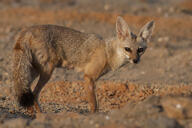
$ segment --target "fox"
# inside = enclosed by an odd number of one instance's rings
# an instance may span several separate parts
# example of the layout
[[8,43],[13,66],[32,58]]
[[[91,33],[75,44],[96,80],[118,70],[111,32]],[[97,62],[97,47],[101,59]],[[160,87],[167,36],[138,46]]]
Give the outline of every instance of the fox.
[[[135,34],[131,32],[129,27],[125,20],[119,15],[116,20],[116,36],[104,39],[100,36],[96,34],[81,32],[77,30],[70,28],[62,26],[56,25],[36,25],[25,28],[20,31],[15,41],[13,49],[13,62],[12,71],[13,85],[15,93],[16,99],[19,105],[29,110],[35,109],[37,113],[42,111],[38,102],[39,95],[42,89],[50,79],[53,72],[55,68],[63,67],[68,68],[72,68],[78,72],[82,72],[84,77],[85,87],[89,109],[90,113],[95,113],[98,109],[98,103],[96,98],[95,89],[95,83],[98,79],[104,72],[113,71],[117,69],[123,65],[127,63],[131,63],[135,64],[139,63],[141,57],[147,49],[147,45],[152,35],[154,27],[154,22],[153,20],[145,24],[140,30],[139,34]],[[38,77],[39,77],[38,81],[33,90],[31,88],[32,82]]]

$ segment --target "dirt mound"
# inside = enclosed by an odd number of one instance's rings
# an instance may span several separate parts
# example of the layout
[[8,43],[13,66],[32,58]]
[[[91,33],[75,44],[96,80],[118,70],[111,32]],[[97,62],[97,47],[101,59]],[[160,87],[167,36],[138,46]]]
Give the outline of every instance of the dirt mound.
[[[192,94],[192,86],[190,85],[166,85],[166,89],[165,87],[161,87],[157,85],[145,85],[129,83],[114,82],[110,81],[107,81],[103,82],[101,81],[97,83],[97,87],[96,91],[97,95],[97,99],[99,104],[99,111],[102,112],[110,111],[112,109],[117,109],[121,108],[126,104],[129,102],[136,102],[141,101],[145,99],[150,96],[159,96],[176,95],[174,96],[179,95],[188,96]],[[53,103],[65,105],[73,107],[77,109],[87,109],[87,104],[86,93],[84,89],[84,83],[82,82],[71,82],[61,81],[59,82],[55,82],[47,84],[40,94],[40,101],[43,103]]]
[[129,127],[138,128],[182,128],[185,126],[190,127],[192,122],[191,117],[192,116],[191,109],[191,97],[181,97],[171,96],[167,97],[151,96],[139,102],[132,102],[128,103],[122,108],[118,110],[114,110],[107,114],[97,113],[99,114],[84,114],[84,115],[72,112],[68,112],[64,111],[59,113],[55,113],[37,114],[35,119],[31,120],[30,118],[26,119],[20,117],[20,118],[5,120],[8,115],[7,113],[1,114],[1,120],[0,124],[2,128],[11,127],[19,128],[28,127],[52,127],[85,128],[95,127],[102,128],[118,128],[116,127],[125,128]]

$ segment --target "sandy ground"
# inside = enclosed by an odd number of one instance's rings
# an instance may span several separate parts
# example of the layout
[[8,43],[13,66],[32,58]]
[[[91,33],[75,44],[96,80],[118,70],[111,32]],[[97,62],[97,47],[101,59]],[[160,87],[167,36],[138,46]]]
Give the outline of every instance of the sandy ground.
[[[186,0],[117,0],[99,0],[95,1],[89,0],[33,0],[29,1],[21,0],[2,0],[0,3],[0,89],[0,128],[27,127],[46,127],[89,128],[93,127],[98,128],[175,128],[192,128],[192,70],[192,0]],[[99,34],[105,38],[108,38],[115,35],[115,22],[118,15],[122,15],[133,32],[138,33],[139,30],[147,21],[154,20],[156,24],[152,39],[149,43],[148,49],[142,57],[140,63],[136,65],[128,64],[113,72],[109,72],[100,78],[96,83],[97,87],[96,89],[99,108],[98,113],[94,114],[90,114],[83,83],[82,74],[72,70],[62,69],[56,69],[53,74],[51,79],[40,94],[40,104],[44,114],[37,114],[35,118],[31,117],[25,113],[24,109],[17,106],[14,99],[11,78],[11,58],[15,35],[24,27],[39,24],[54,24],[61,25],[73,28],[83,32]]]

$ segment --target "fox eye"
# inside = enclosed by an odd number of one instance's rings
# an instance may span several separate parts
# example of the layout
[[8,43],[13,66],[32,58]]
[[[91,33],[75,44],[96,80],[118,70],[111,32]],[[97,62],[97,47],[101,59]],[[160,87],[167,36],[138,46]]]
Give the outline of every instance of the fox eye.
[[138,48],[137,52],[138,50],[138,53],[144,52],[144,48]]
[[127,47],[123,48],[126,50],[124,51],[131,52],[133,51],[129,48]]

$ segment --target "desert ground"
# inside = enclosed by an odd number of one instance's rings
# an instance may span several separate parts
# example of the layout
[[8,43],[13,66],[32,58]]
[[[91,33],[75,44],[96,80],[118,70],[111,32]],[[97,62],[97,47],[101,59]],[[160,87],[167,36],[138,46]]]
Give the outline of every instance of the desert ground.
[[[192,128],[192,0],[94,0],[1,0],[0,3],[0,128],[63,128],[139,128]],[[37,113],[36,116],[31,116],[26,113],[26,110],[18,106],[15,100],[14,93],[11,77],[12,55],[12,49],[14,45],[15,35],[23,28],[29,26],[43,24],[53,24],[65,26],[87,33],[95,33],[105,38],[109,38],[115,35],[115,27],[116,17],[120,15],[124,18],[133,32],[138,33],[140,28],[146,23],[151,20],[155,20],[155,27],[151,41],[148,44],[148,49],[142,57],[140,64],[133,64],[129,63],[118,69],[113,72],[111,71],[99,78],[96,83],[96,91],[99,108],[98,112],[94,114],[90,114],[90,109],[86,97],[86,93],[84,89],[83,74],[67,69],[59,68],[55,70],[50,80],[41,92],[39,101],[43,113]],[[38,78],[33,84],[37,82]]]

